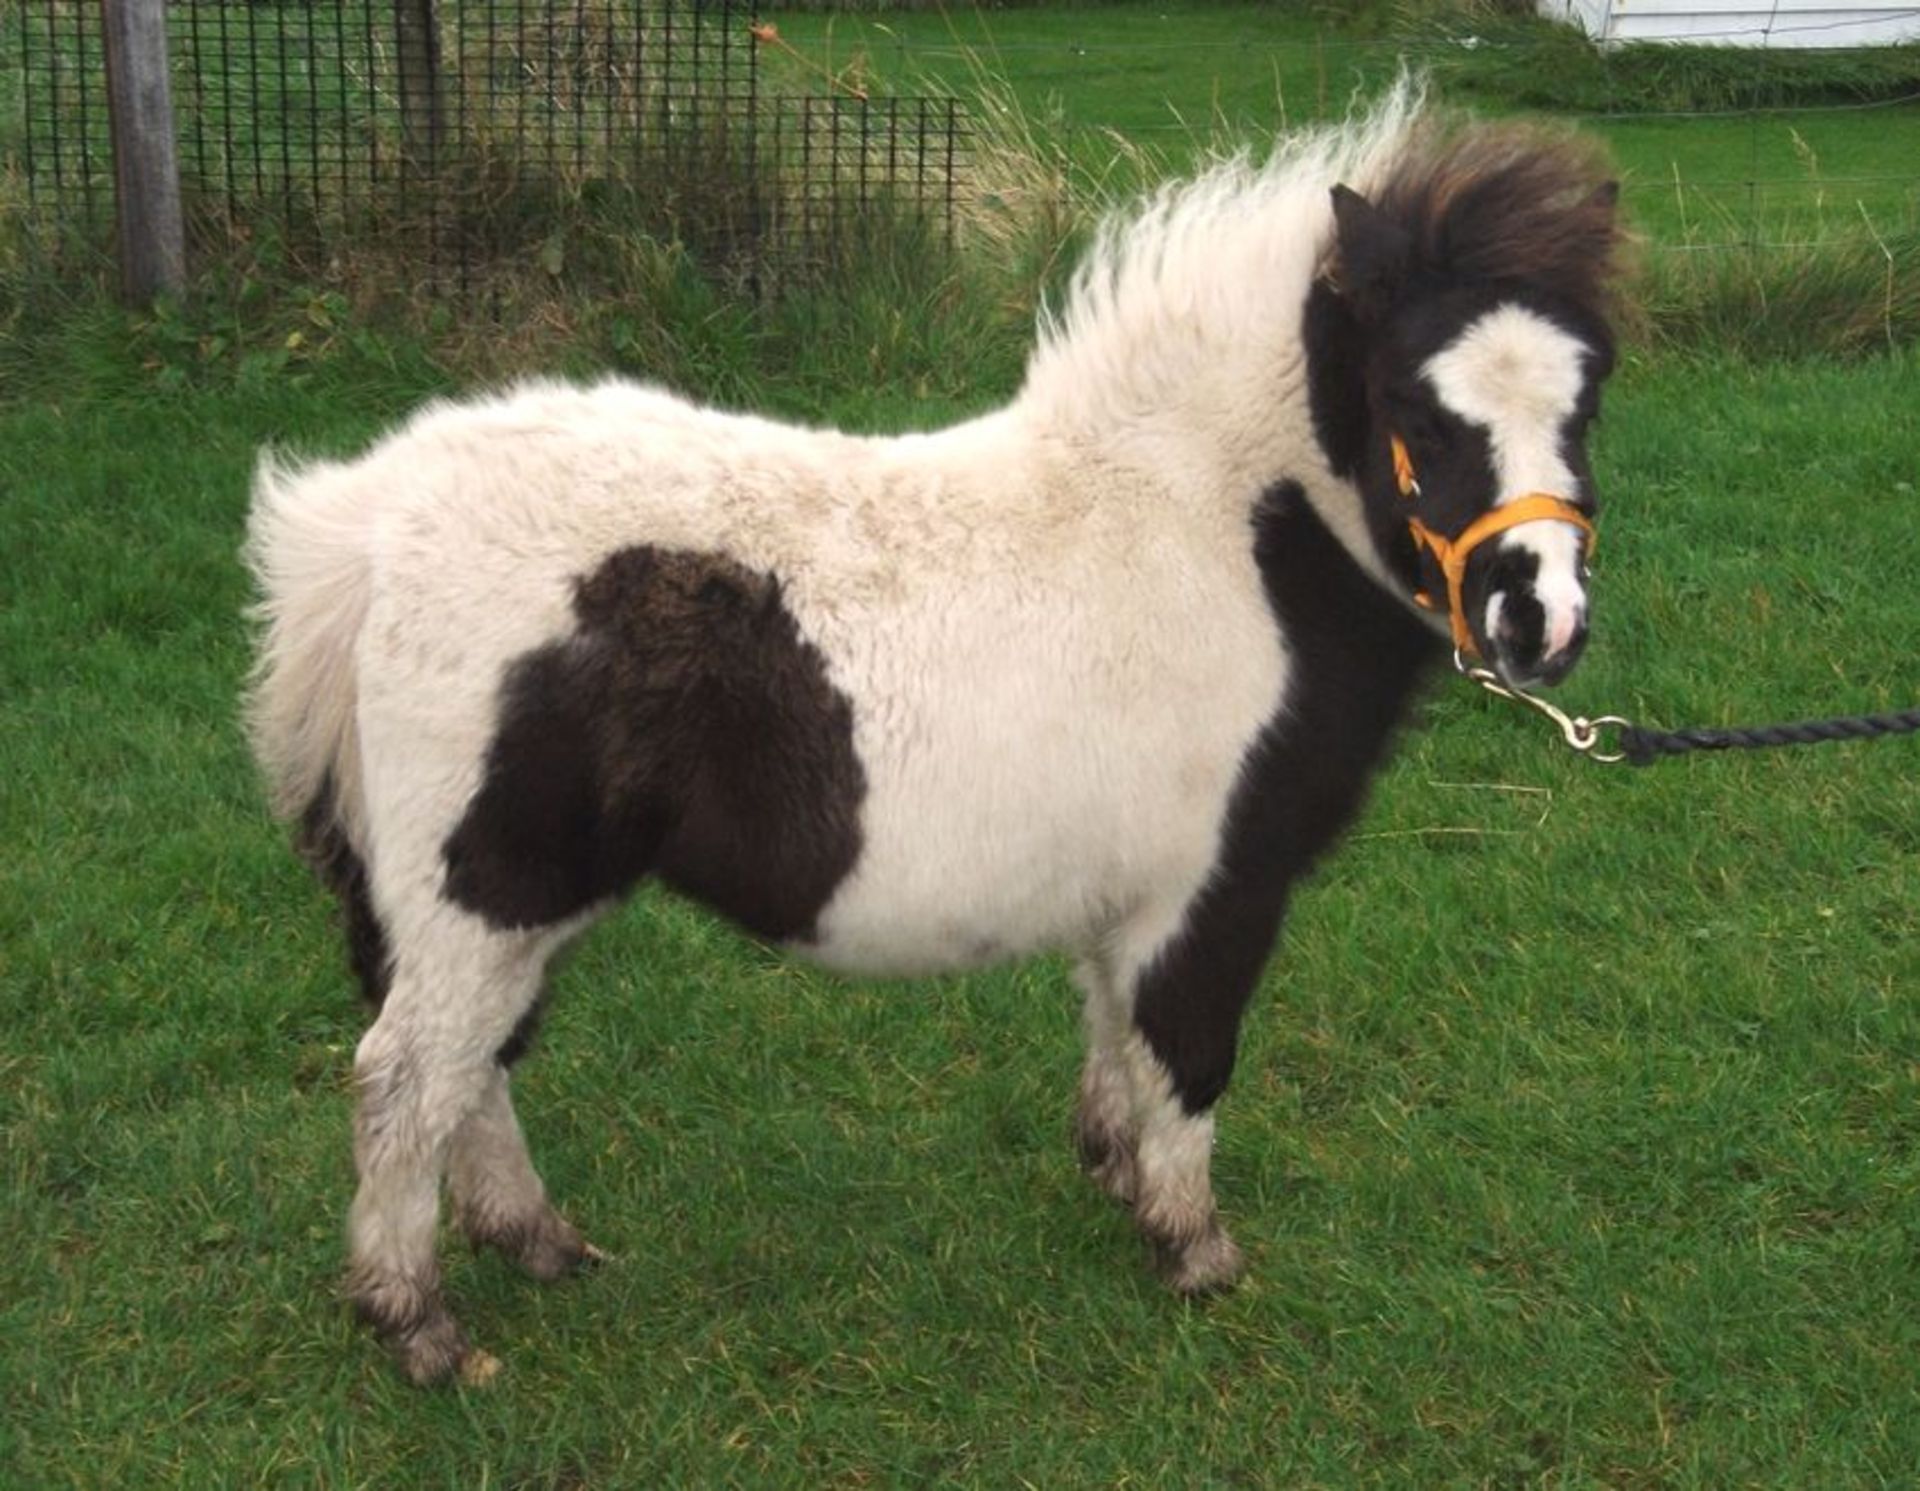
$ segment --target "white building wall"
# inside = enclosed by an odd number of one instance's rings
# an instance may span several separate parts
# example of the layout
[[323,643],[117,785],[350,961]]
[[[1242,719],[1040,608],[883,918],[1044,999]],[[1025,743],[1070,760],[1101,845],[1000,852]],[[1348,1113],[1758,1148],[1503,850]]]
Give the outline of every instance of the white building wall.
[[1920,40],[1920,0],[1732,0],[1537,0],[1540,13],[1577,23],[1592,37],[1606,42],[1671,41],[1747,46],[1824,48],[1887,45]]

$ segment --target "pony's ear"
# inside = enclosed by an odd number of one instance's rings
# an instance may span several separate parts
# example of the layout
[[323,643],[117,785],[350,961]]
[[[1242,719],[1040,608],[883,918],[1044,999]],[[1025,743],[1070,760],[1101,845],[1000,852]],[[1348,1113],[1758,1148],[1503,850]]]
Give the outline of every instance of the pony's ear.
[[1616,179],[1610,179],[1601,183],[1588,197],[1589,204],[1611,216],[1616,209],[1620,195],[1620,182]]
[[1364,321],[1382,317],[1392,301],[1394,289],[1404,277],[1411,254],[1411,237],[1408,231],[1359,194],[1344,185],[1335,185],[1331,191],[1336,230],[1336,263],[1339,286]]

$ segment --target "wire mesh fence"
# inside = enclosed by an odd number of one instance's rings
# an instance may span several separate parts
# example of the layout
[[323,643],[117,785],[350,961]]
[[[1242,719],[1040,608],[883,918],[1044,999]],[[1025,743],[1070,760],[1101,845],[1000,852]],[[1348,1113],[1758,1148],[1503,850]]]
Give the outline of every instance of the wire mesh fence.
[[891,221],[901,215],[934,226],[945,247],[952,248],[956,185],[968,137],[965,110],[953,97],[865,98],[832,96],[784,96],[771,102],[766,146],[776,164],[775,176],[792,184],[777,204],[779,235],[819,263],[858,248],[858,236],[879,217]]
[[[424,282],[467,287],[494,267],[537,252],[557,223],[580,211],[687,243],[708,260],[753,274],[791,271],[826,258],[863,221],[882,211],[924,217],[947,242],[967,131],[963,106],[951,97],[894,98],[763,96],[747,11],[721,0],[171,0],[167,13],[177,153],[192,238],[203,247],[270,238],[275,252],[325,266],[377,244],[409,254]],[[29,205],[62,254],[98,253],[113,228],[112,171],[98,5],[71,0],[21,0],[23,161]]]
[[[167,7],[183,187],[197,243],[264,242],[325,266],[373,245],[404,246],[421,279],[462,285],[543,251],[556,220],[583,211],[686,242],[704,257],[755,277],[828,261],[888,214],[910,213],[948,242],[974,198],[993,192],[981,161],[992,143],[940,79],[991,80],[1024,103],[1041,149],[1060,149],[1071,189],[1107,180],[1116,139],[1164,154],[1175,166],[1210,143],[1250,138],[1337,115],[1411,63],[1472,104],[1544,108],[1607,136],[1627,176],[1630,211],[1657,254],[1700,261],[1731,253],[1793,255],[1839,233],[1899,252],[1920,219],[1920,153],[1897,145],[1920,118],[1916,73],[1895,48],[1858,58],[1856,79],[1823,92],[1748,55],[1696,48],[1685,66],[1613,53],[1530,35],[1435,31],[1391,38],[1357,37],[1295,17],[1236,9],[1218,24],[1143,15],[1131,28],[1100,8],[976,46],[947,20],[897,14],[861,42],[892,94],[870,98],[782,40],[769,50],[736,0],[171,0]],[[113,201],[97,0],[17,0],[26,190],[47,235],[75,253],[98,251],[112,231]],[[1706,107],[1665,107],[1664,96],[1712,98]],[[1211,80],[1177,99],[1175,77]]]
[[22,160],[29,202],[51,231],[87,233],[112,213],[112,181],[107,117],[103,39],[96,9],[78,3],[22,5],[18,11],[23,113]]

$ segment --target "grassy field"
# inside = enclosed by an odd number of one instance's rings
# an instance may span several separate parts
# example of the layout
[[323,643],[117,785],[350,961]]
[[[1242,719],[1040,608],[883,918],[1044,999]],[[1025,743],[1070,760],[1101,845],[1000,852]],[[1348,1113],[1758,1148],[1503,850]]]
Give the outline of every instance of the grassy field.
[[[449,1247],[449,1287],[468,1327],[507,1367],[491,1389],[422,1393],[404,1387],[338,1301],[352,1046],[362,1029],[329,906],[266,818],[234,717],[247,651],[237,545],[256,446],[352,450],[416,402],[463,382],[403,333],[350,324],[336,299],[286,296],[233,346],[188,313],[129,317],[94,304],[0,352],[0,837],[0,1487],[883,1485],[1895,1486],[1920,1463],[1920,941],[1920,775],[1913,741],[1606,769],[1567,756],[1546,727],[1456,684],[1437,691],[1353,839],[1300,898],[1224,1106],[1216,1184],[1252,1271],[1236,1294],[1189,1306],[1154,1283],[1128,1221],[1077,1175],[1067,1140],[1078,1057],[1077,1004],[1054,963],[919,984],[843,983],[784,961],[665,896],[646,894],[567,963],[519,1103],[554,1193],[619,1263],[548,1289]],[[1617,381],[1593,451],[1605,498],[1594,647],[1561,702],[1667,725],[1755,721],[1920,703],[1913,659],[1920,361],[1910,352],[1840,364],[1633,356]],[[889,431],[945,420],[1004,399],[1018,373],[1018,336],[972,283],[879,279],[861,296],[756,311],[692,289],[622,360],[729,404]],[[1072,13],[993,17],[1015,83],[1091,122],[1161,108],[1140,76],[1043,59]],[[1224,45],[1181,53],[1164,95],[1260,109],[1268,59],[1239,43],[1252,8],[1173,12]],[[523,367],[590,364],[559,321],[473,331]],[[1144,7],[1100,10],[1103,39],[1152,31]]]
[[[7,741],[0,1138],[12,1244],[0,1256],[0,1464],[23,1486],[869,1484],[1895,1484],[1920,1458],[1915,1319],[1920,1043],[1912,912],[1920,893],[1920,784],[1910,743],[1605,771],[1564,756],[1548,733],[1457,686],[1438,695],[1353,843],[1302,899],[1226,1106],[1217,1179],[1254,1271],[1237,1295],[1196,1308],[1152,1283],[1126,1221],[1077,1176],[1065,1143],[1078,1035],[1062,969],[1047,965],[926,985],[845,984],[793,967],[667,899],[647,896],[569,963],[521,1103],[552,1184],[621,1264],[550,1290],[456,1254],[449,1282],[470,1324],[509,1367],[492,1391],[420,1394],[403,1387],[335,1301],[354,1009],[328,908],[264,819],[232,717],[244,654],[235,548],[253,446],[269,438],[327,450],[366,438],[410,390],[352,367],[302,388],[73,401],[0,410],[1,717]],[[1568,701],[1674,724],[1911,703],[1914,462],[1903,428],[1920,394],[1920,365],[1905,359],[1850,368],[1634,367],[1617,390],[1597,453],[1609,489],[1598,641]]]
[[[1439,71],[1443,92],[1485,109],[1535,97],[1557,73],[1569,73],[1568,59],[1529,30],[1501,36],[1483,52],[1437,41],[1429,30],[1365,35],[1330,24],[1325,8],[1174,0],[1170,3],[1051,7],[1031,11],[881,16],[803,14],[778,17],[781,29],[812,64],[881,89],[945,86],[976,93],[979,61],[1029,114],[1069,133],[1082,160],[1099,162],[1108,132],[1181,159],[1218,137],[1231,139],[1342,113],[1355,93],[1377,90],[1407,60]],[[1822,226],[1857,226],[1863,209],[1884,233],[1920,226],[1920,179],[1913,142],[1920,137],[1920,102],[1860,107],[1824,95],[1815,107],[1739,113],[1737,82],[1722,117],[1686,117],[1691,110],[1647,109],[1624,88],[1613,98],[1583,74],[1567,76],[1568,93],[1582,89],[1581,118],[1609,139],[1623,167],[1628,204],[1640,222],[1663,239],[1706,242],[1805,235]],[[768,64],[793,87],[818,86],[818,76],[777,57]],[[1756,68],[1755,99],[1768,98]]]

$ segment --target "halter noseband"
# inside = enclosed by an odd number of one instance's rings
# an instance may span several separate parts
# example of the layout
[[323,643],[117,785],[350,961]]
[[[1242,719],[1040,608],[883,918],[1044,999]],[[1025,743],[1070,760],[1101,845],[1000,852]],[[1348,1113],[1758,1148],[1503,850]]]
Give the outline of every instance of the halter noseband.
[[[1416,516],[1409,515],[1408,526],[1417,547],[1430,551],[1448,582],[1448,605],[1454,646],[1466,655],[1479,656],[1465,613],[1463,591],[1465,575],[1472,552],[1483,542],[1521,524],[1545,519],[1571,523],[1585,534],[1589,555],[1598,539],[1593,522],[1567,499],[1538,491],[1520,496],[1487,510],[1451,541],[1427,526]],[[1411,500],[1421,495],[1411,458],[1404,441],[1396,434],[1389,437],[1396,481],[1402,497]],[[1439,610],[1431,595],[1422,590],[1413,596],[1416,603],[1428,610]]]

